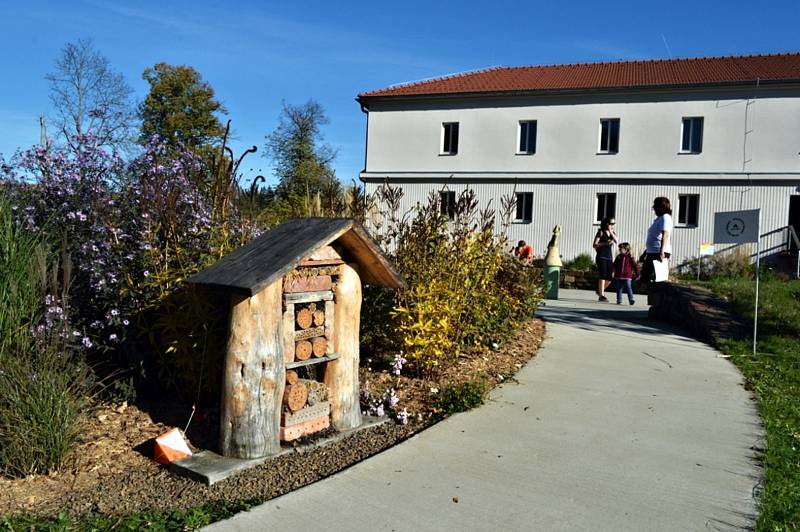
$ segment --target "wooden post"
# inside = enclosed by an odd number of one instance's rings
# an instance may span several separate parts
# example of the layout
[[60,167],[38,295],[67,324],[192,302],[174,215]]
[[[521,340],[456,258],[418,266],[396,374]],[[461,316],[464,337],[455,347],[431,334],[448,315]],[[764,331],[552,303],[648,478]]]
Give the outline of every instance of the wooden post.
[[283,357],[286,364],[293,362],[295,359],[295,341],[294,337],[295,319],[295,305],[292,303],[286,303],[283,318]]
[[354,265],[342,265],[334,296],[336,302],[334,310],[333,337],[335,352],[339,354],[339,358],[326,364],[324,381],[329,390],[332,423],[338,431],[357,427],[361,425],[361,417],[359,397],[359,341],[360,311],[362,299],[362,290],[360,277]]
[[247,459],[263,457],[280,451],[279,435],[281,410],[285,381],[285,371],[283,347],[282,284],[280,279],[253,296],[231,295],[231,319],[225,360],[222,396],[221,435],[221,448],[223,456]]
[[333,354],[335,346],[334,324],[335,318],[335,303],[332,301],[325,301],[325,326],[325,335],[328,341],[326,354]]

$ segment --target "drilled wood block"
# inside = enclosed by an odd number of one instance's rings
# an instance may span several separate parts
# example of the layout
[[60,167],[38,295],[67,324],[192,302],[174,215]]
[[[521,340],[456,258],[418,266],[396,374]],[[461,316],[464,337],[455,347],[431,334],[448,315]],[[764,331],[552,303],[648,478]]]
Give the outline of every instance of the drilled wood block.
[[327,401],[323,402],[320,402],[312,406],[308,406],[296,412],[283,412],[281,422],[281,426],[288,427],[296,425],[323,416],[327,416],[330,412],[330,403]]
[[333,298],[333,293],[330,289],[326,291],[316,291],[310,292],[290,293],[284,294],[284,302],[288,304],[292,303],[296,304],[301,303],[308,303],[332,300]]
[[313,314],[311,310],[307,308],[301,308],[297,313],[297,317],[296,321],[298,326],[302,329],[307,329],[312,326],[313,322]]
[[308,360],[313,352],[313,345],[307,340],[301,340],[295,344],[295,358],[300,361]]
[[332,286],[332,278],[328,275],[323,276],[315,276],[301,277],[285,278],[283,291],[286,293],[295,293],[321,291],[331,290]]
[[291,441],[299,438],[305,435],[315,433],[330,427],[330,416],[326,415],[314,419],[303,422],[299,424],[288,427],[280,427],[280,436],[282,441]]
[[325,326],[316,327],[310,328],[303,330],[299,330],[294,332],[294,338],[296,341],[308,339],[325,335]]
[[316,357],[321,357],[325,355],[327,351],[327,340],[323,337],[317,337],[312,340],[312,354]]

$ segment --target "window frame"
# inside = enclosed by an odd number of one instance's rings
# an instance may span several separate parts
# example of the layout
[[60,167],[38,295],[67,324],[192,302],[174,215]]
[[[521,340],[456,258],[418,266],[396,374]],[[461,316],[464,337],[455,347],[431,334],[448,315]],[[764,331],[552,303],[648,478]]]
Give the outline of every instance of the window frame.
[[[595,219],[594,224],[599,225],[605,217],[609,217],[608,210],[608,197],[613,195],[613,211],[610,215],[610,217],[616,217],[617,192],[599,192],[595,194],[595,206],[594,210],[595,214]],[[600,196],[604,196],[603,216],[599,216],[600,200]]]
[[[599,129],[597,151],[597,155],[614,155],[618,154],[620,150],[621,132],[621,119],[617,117],[618,118],[600,118],[599,123]],[[616,131],[616,150],[611,151],[611,123],[616,122],[617,126]],[[609,125],[608,130],[608,136],[609,134],[606,151],[602,149],[603,141],[603,125],[606,121]]]
[[446,215],[450,221],[455,220],[456,195],[455,191],[449,190],[439,190],[439,210],[442,215]]
[[[533,206],[533,192],[515,192],[515,217],[512,223],[519,224],[532,224]],[[522,218],[517,217],[519,213],[520,197],[523,196],[522,211]]]
[[[676,227],[695,228],[699,227],[699,213],[700,193],[684,193],[678,195],[678,213]],[[685,205],[684,198],[693,198],[694,216],[694,223],[691,223],[689,219],[692,210],[688,199]],[[684,207],[688,211],[684,214]]]
[[[703,139],[705,130],[704,117],[702,116],[685,116],[681,118],[681,127],[679,141],[679,154],[689,154],[698,155],[703,153]],[[700,125],[700,129],[699,150],[695,151],[693,148],[693,141],[695,130],[694,121],[699,121]],[[684,149],[684,136],[687,121],[690,121],[689,149]]]
[[[440,151],[439,155],[446,156],[454,156],[458,154],[460,130],[460,123],[457,121],[451,121],[449,122],[442,122],[441,128]],[[453,150],[453,136],[452,132],[453,130],[452,126],[455,126],[455,150]],[[449,141],[450,147],[450,151],[446,151],[446,141]],[[448,126],[451,126],[451,132],[448,136]]]
[[[519,120],[517,130],[517,139],[516,146],[517,148],[516,155],[536,155],[536,148],[538,132],[538,120],[532,119],[527,119],[525,120]],[[530,124],[533,124],[533,150],[521,150],[523,125],[528,126],[528,140],[530,140]]]

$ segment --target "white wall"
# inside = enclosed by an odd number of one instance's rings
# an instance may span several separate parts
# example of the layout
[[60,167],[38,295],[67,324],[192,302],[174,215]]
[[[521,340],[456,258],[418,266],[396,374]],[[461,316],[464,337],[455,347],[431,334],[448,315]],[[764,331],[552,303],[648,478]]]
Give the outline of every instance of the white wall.
[[[721,211],[762,208],[762,233],[787,225],[788,217],[789,195],[798,194],[797,185],[754,186],[704,185],[688,182],[684,184],[657,184],[584,183],[578,184],[532,183],[519,184],[484,181],[480,183],[449,182],[447,188],[459,193],[468,187],[475,191],[483,208],[491,199],[491,205],[499,210],[500,197],[518,192],[533,192],[533,219],[531,224],[512,224],[507,232],[510,242],[524,240],[533,245],[537,256],[544,256],[554,225],[562,225],[561,252],[565,261],[583,253],[594,255],[591,244],[598,226],[594,222],[596,193],[617,193],[616,216],[618,233],[622,241],[630,241],[636,253],[643,250],[646,231],[654,217],[651,208],[653,198],[664,195],[671,199],[676,223],[678,218],[677,206],[679,194],[700,194],[698,227],[676,227],[673,236],[673,265],[696,255],[700,242],[713,242],[713,213]],[[430,192],[441,190],[443,184],[429,183],[401,183],[404,193],[401,206],[403,212],[413,209],[417,203],[425,203]],[[379,185],[375,183],[366,183],[367,192],[372,193]],[[773,243],[781,239],[781,234]]]
[[[664,173],[680,175],[704,174],[706,179],[726,179],[721,173],[742,173],[744,159],[752,159],[745,167],[746,172],[754,174],[800,174],[800,88],[788,89],[761,88],[757,93],[750,89],[602,95],[515,97],[427,101],[370,102],[366,167],[362,177],[402,176],[413,177],[457,176],[596,175],[622,175],[633,172],[641,179],[659,179]],[[680,154],[681,119],[688,116],[704,116],[703,150],[701,154]],[[620,118],[620,149],[616,155],[597,155],[600,118]],[[536,155],[516,155],[519,120],[538,120]],[[459,154],[452,156],[440,155],[442,122],[460,122]],[[757,100],[748,109],[747,154],[743,155],[746,99],[756,94]]]

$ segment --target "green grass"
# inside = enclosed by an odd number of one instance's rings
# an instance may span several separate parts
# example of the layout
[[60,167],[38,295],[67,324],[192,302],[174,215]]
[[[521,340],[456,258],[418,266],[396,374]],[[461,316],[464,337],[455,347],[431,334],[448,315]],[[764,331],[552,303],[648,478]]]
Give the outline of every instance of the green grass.
[[261,501],[251,501],[249,502],[223,502],[211,503],[194,508],[164,512],[151,511],[124,516],[97,515],[81,520],[76,520],[65,514],[51,519],[30,516],[0,517],[0,532],[45,531],[49,532],[86,531],[96,532],[109,531],[160,531],[195,530],[217,521],[231,517],[239,512],[247,510]]
[[[752,341],[725,341],[721,348],[741,370],[755,394],[766,429],[766,442],[763,460],[765,477],[757,529],[761,531],[792,531],[800,529],[800,280],[787,281],[769,276],[761,282],[760,295],[757,356],[752,356]],[[730,300],[737,313],[751,321],[753,317],[754,281],[750,279],[716,278],[709,283],[711,289]]]

